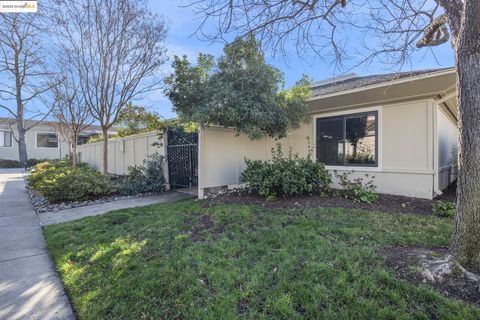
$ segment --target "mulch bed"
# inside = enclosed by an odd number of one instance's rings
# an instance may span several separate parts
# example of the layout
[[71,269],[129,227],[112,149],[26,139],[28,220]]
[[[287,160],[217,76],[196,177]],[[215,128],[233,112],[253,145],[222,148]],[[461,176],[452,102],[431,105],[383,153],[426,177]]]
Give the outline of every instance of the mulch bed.
[[433,200],[424,199],[394,195],[380,194],[377,200],[371,204],[357,202],[334,195],[318,195],[318,194],[285,198],[279,198],[273,201],[268,201],[256,194],[245,191],[238,191],[215,194],[210,198],[210,203],[242,204],[249,205],[260,205],[266,208],[278,209],[287,208],[302,208],[331,207],[353,209],[360,209],[364,210],[406,214],[413,214],[432,215],[432,205],[438,201],[455,201],[456,191],[456,187],[453,183],[449,188],[446,189],[442,195]]
[[432,205],[433,201],[425,199],[414,198],[399,196],[380,194],[378,198],[374,203],[370,204],[355,202],[338,196],[326,195],[315,195],[301,196],[286,198],[279,198],[273,201],[265,201],[265,199],[255,194],[250,194],[246,192],[237,192],[218,195],[210,199],[210,203],[242,204],[249,205],[260,205],[266,208],[278,209],[283,208],[303,208],[326,207],[330,207],[354,209],[361,209],[365,210],[411,214],[421,214],[428,215],[432,214]]
[[410,282],[420,285],[425,285],[439,292],[448,297],[462,300],[480,306],[480,292],[479,283],[470,279],[463,273],[459,271],[444,276],[442,281],[431,282],[426,280],[422,275],[419,269],[421,269],[418,252],[429,252],[432,258],[445,256],[449,253],[447,248],[425,248],[418,246],[394,246],[381,249],[381,254],[386,258],[385,262],[386,266],[394,271],[397,276]]

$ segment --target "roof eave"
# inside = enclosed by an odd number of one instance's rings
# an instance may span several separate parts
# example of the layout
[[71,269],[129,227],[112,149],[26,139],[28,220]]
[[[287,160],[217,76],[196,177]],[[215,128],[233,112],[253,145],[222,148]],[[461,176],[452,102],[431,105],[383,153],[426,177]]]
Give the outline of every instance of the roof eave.
[[384,87],[393,86],[399,84],[406,83],[422,79],[434,77],[451,74],[455,74],[455,67],[450,69],[442,70],[434,72],[423,74],[405,78],[395,80],[391,80],[380,83],[349,89],[322,95],[312,96],[309,101],[328,98],[340,95],[343,95],[357,92],[372,89]]

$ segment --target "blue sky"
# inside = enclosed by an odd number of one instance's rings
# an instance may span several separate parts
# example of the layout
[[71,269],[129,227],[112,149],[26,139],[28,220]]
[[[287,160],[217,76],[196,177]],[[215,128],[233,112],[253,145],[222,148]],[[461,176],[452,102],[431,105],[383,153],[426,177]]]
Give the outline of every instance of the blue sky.
[[[165,18],[168,23],[169,29],[166,45],[170,59],[167,63],[161,75],[168,74],[171,70],[170,65],[173,55],[187,55],[192,62],[200,52],[212,54],[217,57],[221,55],[223,46],[219,44],[213,44],[200,40],[192,34],[200,24],[199,17],[195,16],[192,8],[180,7],[188,0],[148,0],[152,10]],[[284,73],[286,86],[292,86],[304,73],[315,81],[331,77],[339,74],[334,74],[335,70],[331,69],[334,62],[326,63],[312,55],[301,58],[294,53],[289,54],[285,57],[274,56],[272,52],[267,51],[266,55],[268,62],[274,65]],[[404,71],[453,66],[453,54],[450,44],[448,43],[434,49],[436,60],[427,51],[419,52],[412,57],[412,64],[402,70]],[[171,102],[159,91],[152,93],[136,104],[142,105],[168,119],[176,116],[171,109]],[[372,64],[367,67],[361,66],[349,71],[363,75],[389,72],[392,72],[380,64]],[[0,116],[7,116],[6,112],[0,109]],[[355,38],[355,34],[351,34],[350,38]]]
[[[218,56],[222,53],[222,44],[212,44],[198,39],[191,35],[200,24],[199,17],[195,16],[192,8],[184,8],[180,5],[186,1],[149,0],[151,9],[155,12],[164,16],[169,23],[169,32],[167,40],[167,48],[169,52],[169,56],[186,54],[192,62],[200,52],[209,53]],[[335,75],[331,67],[334,62],[326,64],[313,56],[300,58],[295,54],[289,54],[286,58],[274,56],[272,52],[266,52],[267,61],[284,72],[286,86],[290,86],[301,78],[302,74],[306,74],[316,81],[331,77]],[[434,49],[437,62],[429,52],[419,52],[412,57],[412,65],[404,68],[403,71],[453,66],[453,52],[449,43]],[[145,102],[146,106],[167,118],[176,116],[171,112],[171,105],[167,98],[163,97],[160,92],[148,98]],[[363,75],[390,72],[383,65],[373,64],[367,67],[361,66],[349,71]],[[165,71],[169,72],[169,65]]]

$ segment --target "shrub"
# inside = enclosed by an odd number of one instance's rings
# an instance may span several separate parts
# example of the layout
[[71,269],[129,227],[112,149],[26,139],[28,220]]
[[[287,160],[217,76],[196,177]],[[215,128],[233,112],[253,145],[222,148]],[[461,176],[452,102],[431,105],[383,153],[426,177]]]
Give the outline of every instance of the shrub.
[[30,168],[35,166],[40,163],[42,163],[50,160],[46,159],[38,159],[32,158],[27,160],[27,168]]
[[22,166],[20,162],[16,160],[6,159],[0,159],[0,168],[22,168]]
[[129,167],[125,181],[121,188],[122,193],[129,194],[145,193],[149,192],[158,193],[165,191],[165,179],[163,167],[164,165],[164,156],[157,152],[145,158],[143,166],[137,166]]
[[330,174],[325,168],[324,164],[312,160],[310,152],[306,158],[301,158],[298,154],[294,154],[290,151],[287,157],[284,156],[281,145],[279,143],[276,149],[272,149],[272,160],[268,161],[254,160],[245,159],[247,167],[241,176],[242,180],[247,183],[249,187],[260,195],[268,199],[273,199],[279,196],[288,196],[306,194],[325,191],[329,189],[331,182],[331,178]]
[[29,178],[29,186],[35,189],[38,182],[43,180],[46,175],[50,174],[56,170],[63,167],[70,167],[71,163],[67,160],[49,160],[36,164],[33,168],[32,173]]
[[335,170],[335,175],[341,185],[342,189],[338,191],[338,194],[346,199],[352,200],[356,202],[361,202],[370,204],[377,200],[378,196],[376,192],[376,187],[374,183],[374,176],[370,176],[367,174],[365,174],[365,178],[370,179],[366,182],[364,182],[364,179],[360,177],[354,179],[350,179],[350,175],[354,172],[345,172],[340,174]]
[[86,200],[103,196],[113,193],[115,191],[109,177],[97,171],[85,164],[74,168],[69,165],[69,161],[63,160],[61,161],[50,161],[39,164],[35,166],[35,171],[29,179],[29,186],[48,200],[52,202],[69,201],[75,201]]
[[455,203],[453,202],[445,201],[447,202],[439,201],[432,205],[432,210],[434,215],[441,217],[449,218],[453,218],[455,215]]

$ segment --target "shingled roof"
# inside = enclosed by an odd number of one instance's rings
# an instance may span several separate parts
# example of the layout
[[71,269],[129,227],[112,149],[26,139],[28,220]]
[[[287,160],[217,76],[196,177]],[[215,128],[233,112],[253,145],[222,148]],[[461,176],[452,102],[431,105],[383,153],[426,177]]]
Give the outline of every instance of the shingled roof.
[[376,84],[385,83],[391,81],[417,76],[448,70],[454,70],[454,68],[439,68],[437,69],[431,69],[415,71],[384,74],[365,76],[359,76],[355,74],[351,74],[346,76],[338,77],[338,80],[334,79],[317,82],[312,84],[312,96],[315,97],[321,96],[332,93],[353,89],[365,87]]

